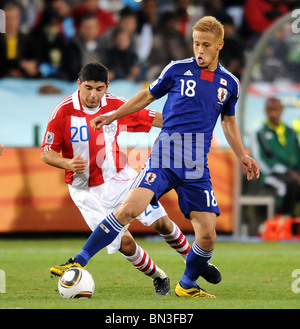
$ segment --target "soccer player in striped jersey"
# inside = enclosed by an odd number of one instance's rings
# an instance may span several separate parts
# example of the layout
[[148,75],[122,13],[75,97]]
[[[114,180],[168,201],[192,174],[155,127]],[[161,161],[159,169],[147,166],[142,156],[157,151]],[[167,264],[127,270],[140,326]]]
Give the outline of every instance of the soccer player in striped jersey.
[[[162,127],[161,114],[153,111],[144,109],[140,112],[115,121],[96,132],[91,128],[89,121],[99,115],[106,115],[112,113],[124,104],[125,100],[107,92],[108,84],[107,69],[102,64],[92,63],[85,66],[80,72],[78,82],[78,90],[73,94],[64,98],[53,110],[50,116],[42,147],[42,160],[48,164],[65,170],[65,180],[68,185],[70,194],[74,202],[81,212],[87,224],[92,231],[99,225],[101,219],[113,211],[124,199],[137,174],[127,163],[126,157],[119,149],[117,137],[122,130],[133,132],[148,132],[152,126]],[[121,234],[107,247],[109,253],[113,253],[118,250],[139,270],[153,279],[157,294],[169,294],[169,279],[144,250],[136,243],[128,230],[124,227]],[[154,207],[150,206],[137,217],[144,225],[153,227],[166,241],[173,248],[182,256],[185,261],[190,248],[188,241],[176,224],[170,220],[161,204]],[[71,258],[67,263],[55,266],[49,270],[55,275],[60,275],[67,269],[73,266],[81,266]],[[207,273],[207,279],[214,282],[219,275],[217,270],[212,264]],[[104,231],[109,232],[109,229],[103,226]]]
[[212,256],[216,239],[216,222],[220,213],[211,182],[209,169],[207,163],[207,154],[210,148],[214,128],[219,116],[226,139],[237,157],[248,180],[259,177],[259,168],[255,160],[248,156],[243,145],[235,117],[235,106],[240,93],[239,80],[218,63],[219,53],[223,46],[224,29],[221,23],[211,16],[205,16],[195,23],[193,30],[193,44],[194,58],[171,62],[162,72],[158,79],[146,89],[139,92],[110,116],[101,116],[92,120],[91,124],[96,130],[124,116],[137,112],[149,105],[152,101],[168,94],[163,110],[163,127],[144,169],[140,173],[122,205],[101,222],[112,227],[110,234],[106,234],[101,228],[101,224],[91,235],[81,251],[75,258],[87,260],[118,235],[122,227],[133,221],[136,215],[144,210],[149,203],[156,204],[162,195],[174,188],[178,195],[179,205],[185,217],[191,221],[195,234],[195,240],[186,260],[186,267],[180,281],[176,286],[175,292],[178,297],[201,298],[216,298],[198,286],[197,279],[204,273]]

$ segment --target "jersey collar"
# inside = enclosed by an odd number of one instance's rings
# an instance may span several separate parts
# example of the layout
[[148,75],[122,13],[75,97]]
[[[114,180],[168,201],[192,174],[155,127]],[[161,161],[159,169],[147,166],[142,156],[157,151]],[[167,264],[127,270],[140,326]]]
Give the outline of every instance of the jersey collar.
[[107,104],[107,97],[106,99],[107,94],[104,94],[104,95],[101,100],[100,103],[100,108],[105,107]]
[[[80,101],[79,92],[79,90],[78,90],[72,94],[72,96],[73,106],[75,110],[83,111],[82,105]],[[99,109],[107,105],[106,93],[102,98],[100,102],[100,106]]]
[[79,110],[79,111],[82,110],[81,104],[79,98],[79,90],[76,91],[76,92],[72,94],[72,98],[73,104],[74,109]]

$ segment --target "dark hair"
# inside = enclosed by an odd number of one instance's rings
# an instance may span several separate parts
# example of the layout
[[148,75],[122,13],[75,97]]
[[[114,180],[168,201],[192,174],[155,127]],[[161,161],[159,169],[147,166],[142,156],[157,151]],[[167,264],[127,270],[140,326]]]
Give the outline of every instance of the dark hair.
[[137,17],[137,15],[136,11],[132,9],[129,7],[124,7],[124,8],[120,10],[119,14],[120,18],[124,18],[129,16],[133,16]]
[[281,106],[279,107],[283,107],[281,102],[279,98],[274,97],[270,97],[266,100],[265,107],[266,108],[268,108],[271,102],[272,103],[277,103]]
[[7,10],[14,8],[18,8],[20,12],[21,13],[22,13],[24,9],[22,5],[17,1],[13,0],[8,0],[10,1],[4,1],[4,2],[0,7],[0,9]]
[[90,63],[83,66],[80,72],[78,77],[81,83],[85,81],[88,81],[103,82],[108,85],[108,70],[103,64],[96,62],[94,63]]
[[92,19],[96,19],[98,21],[97,17],[92,13],[88,12],[85,13],[80,17],[79,24],[80,25],[85,21]]

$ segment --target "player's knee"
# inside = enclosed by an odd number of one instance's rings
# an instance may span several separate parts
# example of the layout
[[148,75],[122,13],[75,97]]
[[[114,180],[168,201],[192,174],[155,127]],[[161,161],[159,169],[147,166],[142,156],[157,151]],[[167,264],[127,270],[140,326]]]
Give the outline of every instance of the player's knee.
[[119,221],[124,225],[131,223],[139,214],[136,210],[133,202],[124,202],[115,212],[115,214]]
[[208,250],[212,250],[214,247],[214,246],[216,239],[216,231],[214,230],[206,230],[202,232],[201,233],[196,241],[200,248],[201,248],[208,251]]

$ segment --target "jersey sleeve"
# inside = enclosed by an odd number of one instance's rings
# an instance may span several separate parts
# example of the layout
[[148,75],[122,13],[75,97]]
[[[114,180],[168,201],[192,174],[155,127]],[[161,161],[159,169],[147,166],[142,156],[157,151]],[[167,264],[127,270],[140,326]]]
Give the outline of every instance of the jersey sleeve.
[[58,116],[54,119],[50,118],[47,127],[46,133],[45,133],[41,149],[42,149],[42,152],[46,152],[52,150],[54,150],[59,153],[62,149],[63,138],[62,133],[61,124],[61,120],[60,116]]
[[145,109],[139,111],[123,117],[119,119],[119,123],[120,131],[137,132],[149,132],[152,127],[152,123],[154,119],[155,115],[156,112],[151,110]]
[[235,107],[239,97],[239,93],[240,89],[239,81],[236,79],[235,79],[232,84],[232,92],[228,100],[225,105],[224,110],[223,108],[222,114],[229,116],[234,116],[235,114]]
[[171,62],[161,73],[157,80],[152,83],[149,87],[149,92],[157,99],[158,99],[164,96],[170,91],[172,87],[174,82],[173,77],[173,63]]

